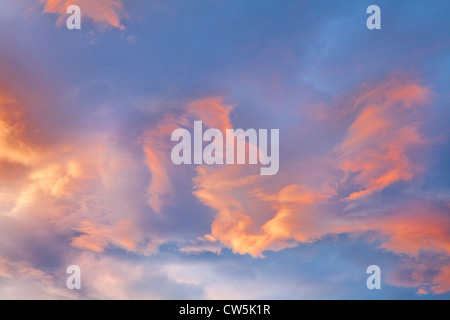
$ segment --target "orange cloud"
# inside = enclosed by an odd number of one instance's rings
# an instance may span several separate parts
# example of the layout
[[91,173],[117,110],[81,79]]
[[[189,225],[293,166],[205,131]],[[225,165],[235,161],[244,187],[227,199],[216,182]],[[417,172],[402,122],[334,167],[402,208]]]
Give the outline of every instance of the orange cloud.
[[120,221],[111,225],[105,225],[97,226],[92,221],[86,220],[82,220],[76,230],[83,233],[82,235],[75,237],[72,241],[72,245],[78,248],[85,249],[96,252],[103,252],[106,247],[110,244],[118,246],[132,252],[136,250],[135,232],[136,228],[133,227],[132,221],[128,220]]
[[408,157],[408,152],[415,146],[423,141],[418,131],[418,123],[414,121],[412,109],[428,102],[430,95],[429,89],[412,82],[393,77],[383,83],[372,88],[366,92],[362,92],[352,100],[348,109],[353,110],[360,110],[358,115],[348,129],[345,138],[335,149],[338,156],[338,166],[348,176],[347,180],[353,185],[361,189],[348,195],[348,199],[356,199],[380,190],[398,181],[412,179],[420,168]]
[[23,111],[21,109],[18,102],[14,99],[8,97],[5,93],[0,93],[0,160],[18,164],[27,165],[37,160],[39,153],[34,146],[32,146],[28,140],[30,129]]
[[61,287],[62,279],[56,279],[55,274],[49,274],[37,268],[32,267],[27,261],[10,261],[0,255],[0,280],[4,278],[9,280],[1,282],[2,288],[0,292],[0,299],[73,299],[77,299],[77,294]]
[[421,295],[426,295],[429,293],[423,288],[419,288],[416,294]]
[[420,251],[432,251],[450,255],[450,235],[447,230],[450,230],[450,218],[447,214],[437,211],[430,211],[433,210],[424,206],[420,206],[416,208],[410,208],[410,212],[397,214],[392,216],[386,217],[375,223],[376,228],[383,234],[388,236],[389,240],[380,247],[398,253],[411,255],[412,256],[418,255]]
[[[357,234],[375,232],[382,243],[380,248],[397,254],[416,257],[426,250],[446,256],[450,255],[449,220],[447,213],[421,205],[374,216],[353,216],[342,213],[340,198],[335,190],[341,183],[339,174],[321,175],[324,180],[313,187],[305,177],[307,173],[296,176],[292,174],[263,177],[252,166],[195,166],[194,195],[215,212],[210,233],[203,237],[200,245],[185,247],[184,252],[209,251],[220,252],[221,243],[236,252],[262,258],[264,250],[279,250],[294,246],[299,242],[312,242],[328,235],[346,233]],[[47,128],[35,128],[27,117],[26,109],[14,104],[14,100],[3,94],[0,98],[0,147],[0,171],[2,179],[14,168],[13,178],[20,177],[18,184],[0,190],[0,202],[3,212],[19,220],[41,221],[71,238],[71,245],[76,248],[101,253],[109,247],[118,247],[141,254],[152,254],[164,240],[153,237],[149,240],[139,224],[129,198],[123,194],[126,188],[113,186],[122,178],[130,180],[124,168],[135,166],[136,159],[127,159],[122,155],[128,153],[116,146],[111,148],[107,136],[91,137],[90,142],[70,141],[70,148],[53,145],[42,145],[33,140],[33,134]],[[354,98],[357,115],[332,155],[338,154],[338,166],[347,176],[347,181],[361,189],[351,193],[349,198],[354,199],[380,190],[397,181],[412,179],[417,171],[417,166],[407,152],[423,141],[418,132],[418,126],[410,115],[420,103],[425,103],[431,93],[419,84],[390,80]],[[162,213],[167,195],[173,192],[176,171],[168,159],[171,131],[180,126],[191,126],[194,120],[203,120],[206,126],[224,129],[231,127],[230,115],[233,107],[225,105],[222,98],[209,98],[196,101],[182,108],[179,113],[169,113],[142,136],[142,159],[152,175],[147,191],[148,203],[154,211]],[[433,281],[432,292],[439,293],[449,290],[448,270],[442,268]],[[326,172],[333,166],[329,161],[318,161],[318,166],[302,166],[303,170]],[[414,286],[421,286],[428,281],[418,272],[414,276]],[[333,158],[327,154],[323,158]]]
[[227,129],[232,128],[230,121],[230,113],[232,110],[232,106],[223,104],[223,98],[217,97],[207,98],[195,101],[187,106],[187,110],[194,116],[197,117],[197,120],[202,120],[205,126],[211,128],[215,128],[219,129],[224,132]]
[[446,266],[440,270],[440,272],[434,279],[434,286],[430,287],[434,294],[440,294],[445,293],[450,291],[450,266]]
[[337,220],[332,216],[328,216],[314,208],[314,205],[322,203],[332,195],[325,193],[312,190],[305,186],[297,185],[290,185],[280,190],[276,196],[267,198],[267,200],[274,200],[277,211],[273,218],[264,224],[263,229],[267,234],[288,239],[294,239],[300,242],[309,242],[319,239],[328,233],[334,233],[334,228]]
[[165,154],[152,148],[148,145],[144,147],[144,151],[146,156],[145,161],[152,175],[152,181],[148,189],[148,196],[149,198],[148,203],[155,212],[160,212],[163,204],[161,198],[165,194],[172,190],[171,182],[164,164],[163,159],[168,160]]
[[194,180],[196,188],[194,194],[204,203],[217,211],[210,233],[204,238],[211,242],[219,241],[231,248],[234,252],[242,254],[249,254],[255,257],[262,257],[265,250],[278,250],[295,245],[295,241],[310,241],[318,239],[326,233],[329,227],[333,219],[328,220],[322,215],[312,209],[312,205],[328,199],[329,195],[312,190],[305,186],[295,185],[288,185],[275,194],[266,193],[260,188],[265,181],[261,176],[254,174],[244,167],[234,166],[215,168],[200,165],[197,169],[198,175]]
[[[217,211],[210,233],[206,238],[212,241],[220,241],[237,253],[261,256],[264,250],[277,250],[293,245],[293,241],[306,242],[313,241],[330,234],[346,232],[360,232],[368,221],[350,221],[331,213],[327,213],[319,207],[335,196],[335,191],[327,187],[315,190],[304,184],[282,184],[286,177],[276,176],[277,185],[283,186],[278,192],[267,193],[263,191],[265,183],[261,178],[256,178],[248,167],[218,167],[198,166],[197,170],[198,176],[194,179],[196,188],[194,194],[205,204]],[[353,100],[353,110],[360,109],[359,114],[350,126],[343,141],[335,149],[339,156],[338,160],[339,168],[349,176],[354,173],[351,183],[364,188],[350,194],[349,199],[355,199],[382,189],[395,182],[412,178],[417,169],[407,154],[408,149],[422,141],[417,129],[417,124],[405,115],[405,111],[427,102],[430,94],[428,89],[413,83],[405,82],[398,78],[391,78],[386,82],[358,94]],[[397,249],[407,253],[413,253],[412,248],[402,246],[413,237],[407,232],[400,234],[401,228],[392,220],[389,225],[371,227],[390,237],[390,241],[385,243],[384,248],[391,250]],[[197,104],[199,110],[219,110],[217,126],[230,126],[229,113],[226,109],[202,102]],[[323,186],[335,185],[339,178],[330,176],[331,181],[324,181]],[[416,234],[425,237],[434,234],[433,226],[429,224],[429,233]],[[428,247],[422,245],[423,249],[435,249],[442,245],[442,241]],[[414,220],[410,222],[410,228],[418,227],[421,223]],[[191,104],[191,109],[195,109],[195,104]]]
[[[420,171],[420,167],[414,162],[409,153],[424,141],[419,132],[418,125],[413,116],[419,105],[427,103],[431,94],[428,89],[412,81],[392,77],[386,82],[363,91],[351,100],[351,111],[358,114],[348,128],[344,138],[326,158],[331,160],[337,154],[338,168],[347,175],[343,183],[337,173],[325,168],[311,166],[315,170],[326,170],[332,174],[320,176],[324,179],[318,189],[301,182],[305,174],[295,184],[293,176],[260,177],[249,166],[196,166],[196,172],[194,194],[200,201],[214,210],[215,214],[210,233],[201,238],[203,242],[214,242],[214,250],[218,250],[216,244],[220,243],[232,249],[236,253],[262,257],[265,250],[278,250],[294,246],[299,242],[312,242],[329,235],[347,233],[356,235],[374,232],[381,243],[380,248],[405,256],[417,256],[422,252],[432,252],[446,256],[450,254],[448,230],[450,226],[447,216],[441,212],[425,205],[393,210],[385,214],[373,216],[338,214],[341,201],[335,188],[349,183],[360,190],[350,192],[349,199],[356,199],[380,190],[398,181],[409,180]],[[206,125],[224,129],[231,127],[230,115],[231,107],[224,106],[222,100],[204,99],[190,104],[177,115],[169,115],[147,134],[144,149],[147,155],[147,164],[156,181],[167,181],[163,183],[156,182],[153,193],[160,197],[157,190],[168,190],[157,185],[171,185],[172,175],[171,168],[157,163],[161,156],[168,153],[169,149],[164,141],[177,126],[191,126],[194,119],[204,121]],[[417,272],[414,286],[426,285],[428,281]],[[436,277],[436,285],[445,283],[446,273],[442,271],[441,278]],[[334,166],[331,161],[318,161],[322,165]],[[195,252],[197,247],[193,245],[186,251]],[[199,251],[208,244],[198,244]]]
[[71,5],[77,5],[81,8],[82,18],[86,18],[103,26],[109,26],[123,30],[125,27],[121,24],[121,20],[127,16],[124,6],[123,0],[94,0],[96,1],[88,0],[40,0],[45,5],[44,10],[45,13],[55,13],[60,15],[57,24],[62,25],[65,21],[67,17],[66,10]]
[[[330,194],[309,190],[306,186],[290,185],[273,195],[258,195],[259,199],[272,202],[272,208],[276,210],[272,218],[262,225],[259,230],[257,246],[244,246],[244,248],[250,247],[252,254],[258,256],[264,250],[275,247],[282,248],[287,244],[290,239],[300,242],[308,242],[317,240],[327,235],[346,233],[358,233],[370,231],[379,232],[381,243],[380,248],[399,254],[405,254],[411,256],[416,256],[423,251],[428,251],[446,255],[450,255],[450,218],[446,213],[427,206],[418,204],[413,207],[407,207],[389,212],[382,216],[366,217],[340,217],[319,208],[321,204],[326,204],[330,198]],[[233,237],[237,231],[244,233],[254,221],[247,216],[239,215],[228,210],[221,215],[219,210],[219,217],[228,221],[218,220],[214,222],[211,237],[222,240],[230,234],[222,233],[223,229],[233,231]],[[247,253],[241,245],[240,250],[235,248],[236,252]],[[244,234],[237,237],[243,241],[248,240]],[[236,221],[240,221],[239,228],[235,227]],[[228,240],[224,243],[233,243]]]
[[[47,234],[49,229],[72,239],[67,244],[80,249],[101,252],[111,245],[146,255],[154,253],[161,241],[154,236],[146,236],[142,227],[132,222],[139,218],[139,213],[130,201],[130,194],[126,192],[130,185],[129,178],[131,170],[145,170],[144,166],[137,168],[131,165],[140,162],[110,139],[110,135],[90,133],[88,141],[78,136],[66,137],[62,143],[49,138],[55,136],[54,127],[38,119],[30,110],[34,98],[29,94],[27,102],[12,98],[26,96],[22,94],[7,94],[2,86],[0,95],[0,216],[17,222],[18,227],[33,225],[32,233]],[[77,232],[82,234],[74,236]]]
[[170,137],[173,131],[179,127],[188,127],[192,126],[194,120],[202,120],[206,126],[214,128],[230,128],[229,115],[233,107],[224,104],[222,98],[218,97],[213,97],[195,101],[182,108],[177,114],[169,113],[155,126],[147,131],[141,138],[145,155],[145,162],[151,174],[151,182],[148,189],[148,203],[155,212],[160,212],[164,204],[163,197],[170,197],[170,193],[173,191],[171,173],[171,166],[167,164],[172,162],[169,157],[171,146],[170,141]]

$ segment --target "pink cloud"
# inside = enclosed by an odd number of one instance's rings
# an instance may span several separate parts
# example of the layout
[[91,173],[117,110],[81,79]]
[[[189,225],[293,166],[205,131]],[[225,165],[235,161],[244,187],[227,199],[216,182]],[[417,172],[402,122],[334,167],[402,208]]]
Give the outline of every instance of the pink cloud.
[[58,275],[46,273],[42,270],[35,268],[25,261],[10,261],[0,255],[0,280],[1,282],[0,299],[77,299],[77,294],[61,287],[58,282],[62,282]]
[[435,277],[434,282],[434,284],[431,289],[435,294],[440,294],[445,293],[450,291],[450,266],[446,266],[441,269],[439,274]]
[[[194,194],[205,204],[215,210],[216,214],[210,233],[203,238],[207,241],[220,242],[237,253],[262,257],[265,250],[278,250],[292,246],[297,242],[312,242],[328,235],[347,233],[358,235],[369,231],[376,232],[382,244],[380,248],[401,255],[416,256],[422,252],[431,252],[448,256],[450,252],[448,232],[450,225],[447,215],[438,210],[423,205],[393,209],[384,215],[358,216],[339,214],[340,209],[330,213],[330,204],[339,209],[340,200],[359,198],[381,190],[397,181],[407,181],[416,176],[422,170],[409,153],[420,148],[425,140],[419,133],[419,124],[415,117],[418,107],[429,102],[431,91],[413,80],[393,76],[385,82],[366,88],[351,99],[351,106],[348,110],[349,114],[356,113],[355,120],[349,125],[343,140],[325,158],[332,159],[337,156],[337,161],[315,161],[323,165],[331,165],[335,162],[346,177],[343,181],[338,172],[316,166],[309,168],[318,171],[332,172],[327,176],[319,175],[323,180],[319,188],[312,188],[305,177],[298,179],[299,183],[292,183],[293,176],[278,175],[268,179],[257,178],[249,168],[232,166],[228,167],[198,166]],[[340,199],[336,191],[328,186],[349,185],[358,190],[350,192],[350,196]],[[443,270],[433,281],[443,283],[442,287],[436,285],[433,293],[445,289],[446,274]],[[426,283],[425,279],[418,277],[414,287]],[[279,191],[266,192],[275,185],[280,186]]]
[[124,6],[123,0],[97,0],[93,1],[89,0],[40,0],[44,5],[44,13],[52,13],[59,14],[59,18],[57,22],[58,25],[62,25],[67,18],[66,10],[71,5],[77,5],[81,8],[82,18],[86,18],[102,26],[117,28],[122,30],[126,28],[121,23],[127,16]]
[[[110,247],[119,247],[123,249],[145,255],[153,254],[163,241],[154,235],[145,235],[145,229],[135,223],[141,213],[135,204],[129,202],[130,196],[127,189],[130,185],[129,176],[140,170],[145,171],[145,167],[132,165],[140,162],[116,143],[111,135],[91,133],[88,140],[78,136],[66,137],[61,143],[51,137],[58,136],[53,127],[42,121],[32,113],[33,99],[39,99],[31,94],[26,95],[14,94],[2,87],[0,91],[0,182],[0,217],[7,217],[15,221],[14,228],[24,228],[32,233],[48,234],[51,230],[70,239],[67,245],[80,249],[101,252]],[[20,239],[20,231],[16,236]]]
[[336,147],[338,166],[348,177],[348,182],[360,189],[351,193],[347,199],[356,199],[380,190],[396,182],[408,180],[415,176],[420,169],[408,155],[409,151],[417,145],[423,142],[418,129],[418,123],[414,121],[412,109],[429,102],[430,90],[409,80],[404,80],[393,76],[385,82],[379,84],[365,92],[361,92],[351,100],[349,110],[359,110],[355,120],[349,127],[342,142]]
[[[398,181],[408,181],[420,171],[409,151],[422,144],[424,139],[419,133],[419,126],[410,115],[429,99],[429,90],[413,81],[403,82],[396,79],[357,93],[354,98],[349,112],[354,118],[348,126],[341,142],[334,148],[317,157],[317,161],[299,159],[291,169],[270,177],[261,177],[255,167],[234,165],[216,166],[201,165],[193,167],[191,173],[195,173],[193,193],[198,200],[212,209],[213,219],[210,232],[200,238],[198,242],[180,249],[188,253],[207,251],[219,253],[223,245],[230,248],[235,252],[261,258],[265,250],[279,250],[294,246],[301,242],[313,242],[329,235],[347,233],[358,236],[373,231],[381,244],[380,249],[414,258],[424,251],[446,256],[450,255],[449,220],[446,213],[421,203],[411,207],[397,207],[379,215],[355,216],[342,213],[342,201],[347,198],[364,200],[363,196],[377,192]],[[107,135],[91,136],[89,141],[72,140],[69,144],[60,145],[34,138],[37,132],[47,130],[27,116],[27,108],[3,93],[0,102],[0,147],[0,173],[3,180],[9,173],[18,183],[0,191],[0,202],[4,215],[30,225],[54,229],[68,237],[73,250],[101,253],[112,246],[140,254],[153,254],[165,239],[150,235],[139,225],[140,213],[132,206],[125,181],[137,173],[125,169],[143,164],[151,174],[146,192],[147,202],[154,211],[163,215],[167,200],[176,198],[174,183],[180,174],[170,162],[170,133],[179,126],[190,127],[194,120],[203,120],[206,126],[224,129],[232,127],[231,118],[232,107],[225,104],[222,98],[214,97],[195,101],[180,109],[178,113],[169,112],[141,136],[142,152],[139,156],[124,156],[127,152],[111,142]],[[418,268],[409,281],[391,282],[401,285],[428,286],[433,293],[441,293],[449,290],[447,268],[436,267],[439,273],[429,281]],[[337,188],[351,185],[350,196],[339,194]],[[126,286],[122,282],[113,296],[122,298]],[[118,281],[116,274],[100,278],[106,283]],[[6,276],[11,276],[10,268],[5,267],[0,271]],[[293,174],[297,165],[302,169],[299,174]],[[318,176],[318,182],[309,180],[309,176]],[[10,111],[11,104],[17,104],[14,112]]]
[[83,234],[73,239],[72,244],[75,247],[96,252],[103,252],[106,247],[110,244],[116,245],[132,252],[136,250],[136,244],[134,234],[136,229],[133,225],[133,222],[129,220],[120,221],[111,225],[103,225],[97,226],[92,221],[86,220],[82,220],[76,230]]
[[164,118],[153,127],[147,130],[140,140],[143,146],[144,152],[146,157],[145,162],[151,174],[151,182],[148,189],[148,203],[155,212],[160,212],[164,204],[163,198],[169,199],[173,191],[172,182],[172,172],[173,166],[169,157],[171,148],[170,141],[170,137],[172,132],[179,127],[192,127],[194,120],[203,120],[206,126],[216,128],[230,128],[229,115],[231,111],[232,107],[224,104],[222,97],[212,97],[195,101],[183,107],[177,114],[171,113],[167,113]]

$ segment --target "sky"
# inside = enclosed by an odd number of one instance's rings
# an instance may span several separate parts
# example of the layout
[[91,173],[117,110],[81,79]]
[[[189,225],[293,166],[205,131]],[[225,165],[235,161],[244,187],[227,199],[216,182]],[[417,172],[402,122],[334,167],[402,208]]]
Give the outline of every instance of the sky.
[[[147,0],[1,0],[0,13],[0,299],[450,299],[450,111],[449,107],[450,33],[450,1],[352,1]],[[280,129],[280,166],[277,175],[259,175],[259,165],[173,165],[171,133],[177,128],[192,130],[194,121],[202,121],[205,128]],[[66,8],[73,3],[81,7],[81,30],[68,30]],[[367,29],[367,6],[374,4],[381,8],[381,30]],[[368,290],[366,268],[377,264],[381,271],[381,290]],[[66,286],[69,265],[80,266],[82,290],[69,290]]]

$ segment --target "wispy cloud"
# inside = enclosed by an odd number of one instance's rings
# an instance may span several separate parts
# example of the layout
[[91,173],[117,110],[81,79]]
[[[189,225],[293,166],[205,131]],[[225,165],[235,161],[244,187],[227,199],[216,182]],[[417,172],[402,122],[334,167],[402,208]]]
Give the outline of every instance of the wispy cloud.
[[411,179],[419,169],[408,156],[408,151],[416,145],[423,142],[418,129],[419,123],[415,121],[415,109],[429,102],[430,94],[429,89],[420,85],[413,81],[392,76],[392,77],[374,87],[360,93],[351,100],[348,107],[358,112],[357,117],[349,127],[344,139],[336,148],[338,159],[339,168],[347,174],[349,182],[362,189],[349,194],[349,199],[356,199],[382,189],[398,181]]

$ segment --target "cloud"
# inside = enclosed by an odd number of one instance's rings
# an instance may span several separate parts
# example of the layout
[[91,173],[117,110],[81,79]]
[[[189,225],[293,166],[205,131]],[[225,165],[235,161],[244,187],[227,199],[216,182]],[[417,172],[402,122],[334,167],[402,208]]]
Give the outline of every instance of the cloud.
[[[141,155],[131,154],[118,144],[112,134],[98,134],[91,131],[87,140],[77,134],[73,135],[67,134],[61,142],[51,137],[58,136],[58,129],[39,118],[32,112],[34,103],[41,98],[29,92],[25,101],[20,94],[2,88],[0,96],[0,192],[0,217],[4,223],[0,227],[0,234],[8,234],[4,247],[6,258],[11,255],[29,255],[26,248],[27,242],[22,240],[23,232],[38,235],[43,242],[62,241],[68,247],[97,252],[102,252],[111,247],[115,247],[145,255],[154,254],[163,240],[153,234],[148,234],[150,227],[144,227],[135,222],[145,215],[138,203],[139,195],[131,195],[129,189],[139,188],[139,181],[134,186],[129,180],[130,175],[134,175],[141,170],[145,173],[145,166],[141,164]],[[15,241],[18,245],[15,252],[7,244]]]
[[77,5],[81,8],[82,19],[86,18],[104,27],[110,27],[117,28],[121,30],[125,29],[121,21],[128,16],[127,15],[124,6],[123,0],[97,0],[93,1],[89,0],[40,0],[44,5],[44,13],[54,13],[60,15],[57,22],[58,25],[62,25],[67,18],[66,10],[71,5]]
[[219,129],[224,132],[227,129],[233,128],[231,124],[230,118],[230,114],[233,108],[232,106],[224,103],[223,98],[219,97],[212,97],[198,100],[191,103],[187,106],[187,110],[195,117],[202,121],[206,127]]
[[352,192],[347,199],[356,199],[371,194],[399,181],[406,181],[412,178],[420,169],[413,162],[407,153],[415,146],[423,142],[418,129],[419,123],[414,121],[414,108],[429,103],[430,90],[408,79],[406,80],[392,76],[388,80],[356,95],[350,102],[347,108],[351,110],[358,110],[357,117],[349,127],[342,142],[336,147],[338,166],[346,175],[346,181],[355,186],[359,186],[360,190]]
[[380,230],[381,234],[389,236],[389,240],[380,246],[381,248],[401,254],[407,254],[411,256],[417,256],[422,251],[433,251],[439,253],[450,255],[450,236],[448,233],[450,226],[450,218],[445,212],[420,204],[413,207],[409,207],[395,214],[391,214],[375,221],[372,228]]
[[[95,257],[107,254],[111,248],[148,256],[156,253],[160,245],[170,240],[164,231],[157,232],[147,221],[153,211],[164,218],[168,204],[184,202],[187,198],[180,197],[179,184],[183,179],[191,179],[192,195],[208,208],[212,221],[210,231],[200,235],[195,241],[180,241],[177,246],[181,254],[222,253],[224,246],[239,254],[262,258],[268,250],[277,251],[297,246],[301,243],[313,243],[337,234],[349,234],[353,237],[368,237],[381,250],[412,259],[427,253],[444,258],[450,256],[449,220],[445,212],[435,206],[429,206],[419,201],[412,206],[396,204],[376,214],[352,214],[360,204],[370,200],[369,196],[398,181],[407,181],[419,172],[410,151],[423,144],[424,138],[419,133],[419,125],[413,117],[420,104],[429,101],[430,91],[413,81],[395,79],[358,91],[349,103],[348,122],[337,145],[312,158],[304,158],[296,154],[289,167],[270,177],[261,176],[255,166],[241,165],[208,166],[204,165],[177,167],[169,160],[171,131],[179,127],[191,128],[194,120],[203,120],[205,127],[232,128],[232,106],[227,105],[222,97],[212,97],[198,100],[176,109],[167,111],[138,138],[142,152],[133,153],[119,144],[113,134],[89,134],[89,139],[70,137],[62,143],[45,140],[54,133],[51,127],[44,127],[30,115],[29,107],[3,92],[0,107],[0,143],[7,152],[0,154],[2,179],[17,181],[0,190],[2,222],[0,229],[4,256],[3,278],[22,280],[20,276],[10,273],[11,257],[15,256],[17,261],[29,261],[27,267],[44,272],[41,276],[57,280],[57,275],[46,273],[29,251],[30,244],[20,236],[26,231],[30,235],[40,234],[39,245],[56,242],[55,250],[64,260],[78,256],[83,267],[93,271],[88,277],[93,283],[86,296],[91,298],[158,297],[167,295],[154,292],[137,292],[124,281],[126,270],[132,270],[134,282],[143,275],[143,267],[131,266],[128,262],[102,273],[110,258],[102,258],[98,265]],[[400,286],[415,286],[436,294],[448,291],[447,270],[434,259],[424,268],[416,264],[414,275],[405,280],[392,275],[390,283]],[[232,287],[227,287],[228,294],[219,292],[221,288],[180,278],[178,268],[161,266],[160,273],[150,280],[163,283],[174,288],[188,286],[190,291],[205,288],[207,297],[222,297],[237,293]],[[348,198],[360,200],[349,211]],[[143,210],[141,202],[146,200],[152,211]],[[425,275],[431,268],[436,273],[431,277]],[[112,288],[106,295],[103,288]],[[148,181],[145,175],[146,169],[150,174]]]
[[135,230],[130,220],[126,220],[120,221],[112,225],[108,225],[96,226],[92,221],[84,220],[79,223],[79,226],[75,229],[83,234],[73,239],[72,244],[75,247],[96,252],[103,252],[105,248],[111,243],[130,251],[136,251],[136,246],[134,235]]
[[[220,241],[240,254],[249,254],[255,257],[263,257],[262,252],[266,250],[279,250],[297,245],[292,240],[306,242],[320,238],[324,234],[316,228],[326,228],[327,221],[310,207],[314,203],[325,199],[329,196],[300,185],[290,185],[282,189],[276,194],[266,194],[261,191],[262,179],[255,176],[249,176],[245,178],[236,178],[236,169],[221,170],[222,176],[205,169],[199,168],[200,175],[195,178],[197,189],[194,194],[204,203],[217,210],[217,214],[211,228],[211,234],[206,238],[212,241]],[[214,181],[222,181],[216,188],[207,188]],[[233,178],[242,183],[232,183]]]
[[38,147],[32,145],[33,140],[30,136],[30,133],[38,133],[36,128],[31,127],[25,114],[18,101],[6,93],[4,92],[0,92],[0,159],[1,161],[19,165],[28,165],[38,159],[40,153]]
[[416,294],[421,295],[426,295],[429,293],[423,288],[419,288]]
[[[321,172],[334,172],[330,175],[322,177],[318,187],[312,187],[305,174],[300,178],[280,174],[271,178],[259,178],[254,176],[250,168],[235,166],[211,167],[201,166],[197,167],[197,176],[194,180],[196,187],[194,194],[205,204],[216,210],[217,214],[211,228],[211,234],[206,238],[215,241],[220,241],[237,253],[261,256],[264,250],[278,250],[292,246],[297,242],[308,242],[315,241],[329,234],[358,231],[359,220],[352,221],[336,213],[344,209],[339,204],[348,197],[339,199],[338,191],[344,187],[359,190],[350,192],[348,199],[356,199],[380,190],[400,180],[409,180],[419,170],[407,153],[412,147],[422,143],[423,139],[419,134],[418,125],[410,115],[414,108],[429,101],[430,90],[409,79],[393,75],[384,82],[370,86],[364,86],[351,98],[347,108],[349,114],[356,114],[355,120],[349,125],[342,141],[332,150],[316,159],[311,167],[305,169]],[[275,182],[281,188],[277,191],[265,192]],[[322,166],[332,166],[335,162],[340,172]],[[331,205],[336,212],[327,212],[324,208]],[[298,159],[301,164],[307,159]]]
[[431,287],[434,294],[440,294],[445,293],[450,291],[450,268],[447,264],[447,266],[441,269],[439,274],[435,277],[434,282],[435,285]]
[[148,202],[154,211],[160,213],[164,203],[163,198],[169,199],[171,194],[174,190],[171,175],[173,166],[169,157],[171,148],[170,139],[172,132],[179,127],[192,127],[194,121],[199,120],[203,121],[205,126],[213,128],[231,128],[229,117],[232,107],[224,104],[222,97],[212,97],[195,101],[181,108],[175,112],[169,112],[155,125],[144,133],[140,140],[146,157],[145,162],[150,172],[152,181],[148,189]]
[[2,289],[0,292],[0,299],[74,299],[78,296],[73,292],[67,290],[59,285],[60,280],[59,276],[53,274],[49,274],[41,270],[31,267],[28,262],[20,261],[16,262],[10,261],[0,256],[0,286]]
[[218,243],[211,243],[207,241],[202,237],[199,237],[197,241],[191,241],[191,243],[186,244],[182,244],[179,246],[179,250],[181,253],[188,254],[198,255],[206,252],[210,252],[218,255],[222,253],[222,246]]
[[144,150],[146,157],[145,161],[151,173],[152,177],[152,181],[148,189],[148,203],[152,208],[156,212],[160,213],[163,205],[161,198],[172,190],[172,187],[170,179],[168,175],[164,160],[168,161],[166,154],[160,151],[153,149],[147,141],[147,144],[144,148]]
[[[341,119],[355,118],[348,126],[341,141],[310,168],[315,171],[333,173],[327,176],[318,175],[322,180],[314,188],[304,173],[302,178],[280,174],[268,179],[256,176],[250,167],[242,166],[225,166],[219,167],[197,166],[196,171],[194,195],[203,203],[216,211],[210,233],[201,239],[214,243],[220,242],[238,254],[249,254],[254,257],[262,257],[265,250],[279,250],[295,246],[299,243],[315,242],[330,235],[347,233],[357,236],[365,234],[376,234],[374,239],[380,243],[379,248],[405,257],[416,257],[427,251],[444,258],[450,256],[448,231],[450,227],[449,218],[441,209],[419,202],[412,206],[404,205],[389,206],[380,212],[363,215],[344,214],[343,200],[359,199],[362,204],[366,196],[373,194],[399,181],[408,181],[423,171],[413,154],[422,148],[427,140],[420,132],[420,107],[430,103],[431,90],[402,75],[395,74],[390,76],[383,82],[360,88],[348,103],[347,115]],[[443,293],[446,281],[446,271],[440,267],[436,267],[440,275],[433,278],[430,291]],[[427,284],[424,278],[418,278],[414,285],[416,287]],[[322,166],[332,166],[336,163],[338,171]],[[273,191],[273,183],[281,187],[278,191]],[[347,195],[341,190],[351,190]],[[229,121],[220,120],[228,125]]]
[[[375,239],[380,242],[379,248],[403,256],[413,257],[425,252],[446,256],[450,255],[448,231],[450,227],[448,216],[440,210],[420,202],[413,207],[400,205],[388,207],[380,212],[363,215],[348,215],[342,201],[358,199],[363,203],[366,196],[373,194],[399,181],[407,181],[419,174],[421,170],[412,153],[422,148],[426,139],[420,134],[418,118],[420,114],[419,107],[430,102],[431,91],[414,80],[392,74],[386,81],[359,89],[348,104],[347,116],[355,118],[347,128],[341,141],[309,169],[333,173],[327,176],[319,175],[323,181],[313,188],[304,174],[302,178],[280,174],[274,177],[266,178],[256,176],[251,168],[243,166],[225,166],[219,167],[197,166],[196,171],[194,195],[203,203],[216,211],[210,232],[203,239],[214,243],[219,242],[240,254],[249,254],[254,257],[262,257],[265,250],[279,250],[295,246],[299,243],[314,242],[330,235],[348,233],[356,236],[375,232]],[[337,164],[338,171],[320,166]],[[434,281],[445,280],[446,273],[442,272],[441,278],[436,277]],[[274,183],[280,187],[278,191],[273,191]],[[424,281],[417,281],[416,286],[422,285]],[[351,190],[347,195],[341,190]]]
[[[202,297],[202,288],[198,286],[187,284],[182,281],[178,282],[166,270],[165,266],[158,262],[133,261],[108,255],[86,252],[76,252],[70,251],[65,257],[63,267],[55,272],[51,272],[31,267],[29,263],[22,261],[10,261],[0,256],[0,299],[129,299],[185,299],[191,297]],[[73,264],[79,266],[81,271],[81,290],[67,290],[66,281],[69,275],[65,273],[67,266]]]
[[[48,38],[46,24],[35,24],[28,1],[0,0],[1,29],[4,33],[0,67],[0,273],[1,298],[263,298],[411,297],[407,293],[441,294],[448,291],[449,247],[447,144],[434,147],[430,138],[448,127],[446,101],[446,48],[443,33],[431,32],[445,24],[442,5],[425,14],[424,5],[413,6],[393,28],[393,33],[367,41],[363,28],[350,29],[361,17],[358,8],[312,5],[305,10],[300,2],[294,5],[307,19],[290,19],[285,6],[240,3],[230,9],[214,2],[200,13],[187,2],[167,3],[149,1],[99,0],[35,0],[41,18],[64,27],[67,5],[80,5],[83,22],[101,29],[122,30],[127,26],[127,9],[145,18],[131,36],[120,34],[127,42],[139,41],[125,50],[111,50],[115,37],[105,37],[94,51],[75,52],[65,32],[56,32]],[[204,165],[176,166],[170,162],[170,132],[179,127],[190,129],[194,120],[203,120],[204,126],[223,129],[237,127],[280,128],[280,171],[272,177],[261,177],[256,166],[238,165],[208,166]],[[366,262],[381,265],[385,290],[368,292],[365,288]],[[71,264],[81,265],[83,290],[77,292],[65,290],[65,268]],[[418,18],[423,31],[400,46],[392,45],[409,31],[404,22]],[[421,70],[420,78],[396,72],[376,82],[371,81],[398,68]],[[143,93],[154,98],[152,105],[137,109],[132,107]],[[245,18],[237,28],[230,28],[237,14]],[[316,10],[325,14],[312,22]],[[400,12],[405,8],[394,5],[390,9]],[[438,47],[424,55],[416,52]],[[307,103],[315,106],[304,112]],[[110,59],[95,59],[106,54]]]

